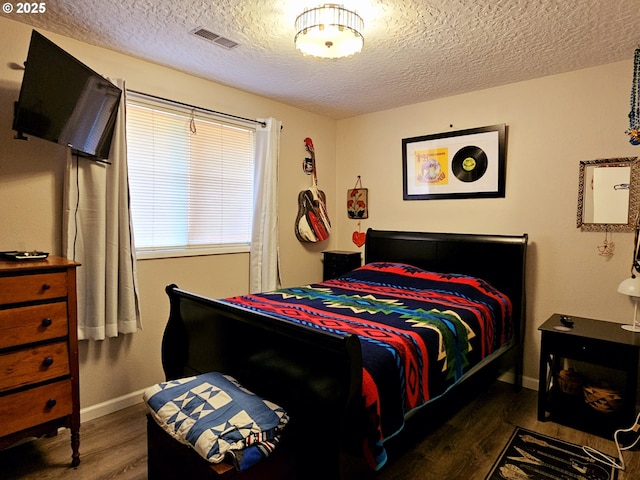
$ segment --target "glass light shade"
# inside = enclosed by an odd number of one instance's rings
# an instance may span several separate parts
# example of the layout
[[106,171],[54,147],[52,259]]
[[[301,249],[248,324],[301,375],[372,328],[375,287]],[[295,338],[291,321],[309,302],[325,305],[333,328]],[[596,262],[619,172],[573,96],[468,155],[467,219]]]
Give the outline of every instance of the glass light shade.
[[640,297],[640,277],[631,277],[622,281],[619,285],[617,291],[622,294],[635,297]]
[[328,58],[338,58],[353,55],[362,49],[364,41],[362,31],[364,23],[359,15],[336,4],[325,4],[318,7],[307,9],[296,18],[295,27],[297,32],[294,41],[297,49],[307,55]]
[[621,326],[624,330],[640,333],[640,323],[638,320],[638,302],[640,299],[640,277],[631,277],[622,281],[619,285],[617,290],[619,293],[631,296],[634,302],[634,319],[631,325],[626,324]]

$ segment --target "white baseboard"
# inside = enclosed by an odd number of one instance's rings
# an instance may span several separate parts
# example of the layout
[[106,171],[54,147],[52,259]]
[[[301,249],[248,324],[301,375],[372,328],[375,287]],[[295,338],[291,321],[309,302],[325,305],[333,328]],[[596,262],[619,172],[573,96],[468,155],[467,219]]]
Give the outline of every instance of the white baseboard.
[[110,414],[125,408],[133,406],[143,401],[142,396],[145,389],[144,389],[94,405],[84,408],[82,408],[80,412],[81,422],[82,423]]
[[539,387],[539,383],[538,379],[529,377],[523,376],[523,387],[536,391],[538,391]]
[[[539,384],[538,379],[530,377],[524,376],[522,378],[522,387],[536,391],[537,391]],[[498,377],[499,380],[508,383],[514,383],[514,373],[510,371],[505,373]]]

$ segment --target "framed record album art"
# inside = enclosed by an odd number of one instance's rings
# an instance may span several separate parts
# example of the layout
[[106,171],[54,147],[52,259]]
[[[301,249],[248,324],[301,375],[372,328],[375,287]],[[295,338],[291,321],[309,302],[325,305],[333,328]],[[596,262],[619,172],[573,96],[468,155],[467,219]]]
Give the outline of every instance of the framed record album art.
[[492,198],[505,197],[505,138],[506,124],[402,139],[403,183],[403,200],[419,200],[465,198]]

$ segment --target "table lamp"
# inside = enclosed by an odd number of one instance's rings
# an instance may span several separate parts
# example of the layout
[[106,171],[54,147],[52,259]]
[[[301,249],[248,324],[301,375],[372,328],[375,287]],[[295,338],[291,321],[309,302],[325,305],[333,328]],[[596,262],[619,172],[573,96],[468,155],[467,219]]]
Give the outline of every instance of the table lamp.
[[640,299],[640,278],[633,274],[632,276],[622,281],[618,287],[617,291],[622,294],[630,296],[634,303],[634,320],[632,325],[626,324],[622,325],[623,329],[634,332],[640,332],[640,324],[638,321],[637,309],[638,311],[638,302]]
[[634,253],[631,270],[631,277],[624,280],[619,284],[617,291],[622,294],[632,297],[634,304],[634,320],[632,325],[625,324],[621,326],[623,329],[634,332],[640,332],[640,325],[638,322],[637,312],[638,308],[638,302],[640,295],[640,278],[637,277],[636,272],[638,272],[640,268],[640,253],[639,249],[640,227],[640,212],[636,219],[634,246]]

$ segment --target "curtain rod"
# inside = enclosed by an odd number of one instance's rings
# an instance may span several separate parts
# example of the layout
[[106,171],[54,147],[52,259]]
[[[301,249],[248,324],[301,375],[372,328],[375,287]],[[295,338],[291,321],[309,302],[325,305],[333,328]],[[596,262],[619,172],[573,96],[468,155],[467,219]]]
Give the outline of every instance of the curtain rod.
[[227,117],[245,121],[255,123],[260,125],[265,128],[267,125],[265,122],[253,119],[238,116],[205,108],[196,106],[165,98],[134,90],[127,90],[133,93],[150,97],[159,100],[174,103],[186,107],[203,111],[214,114],[226,116]]

